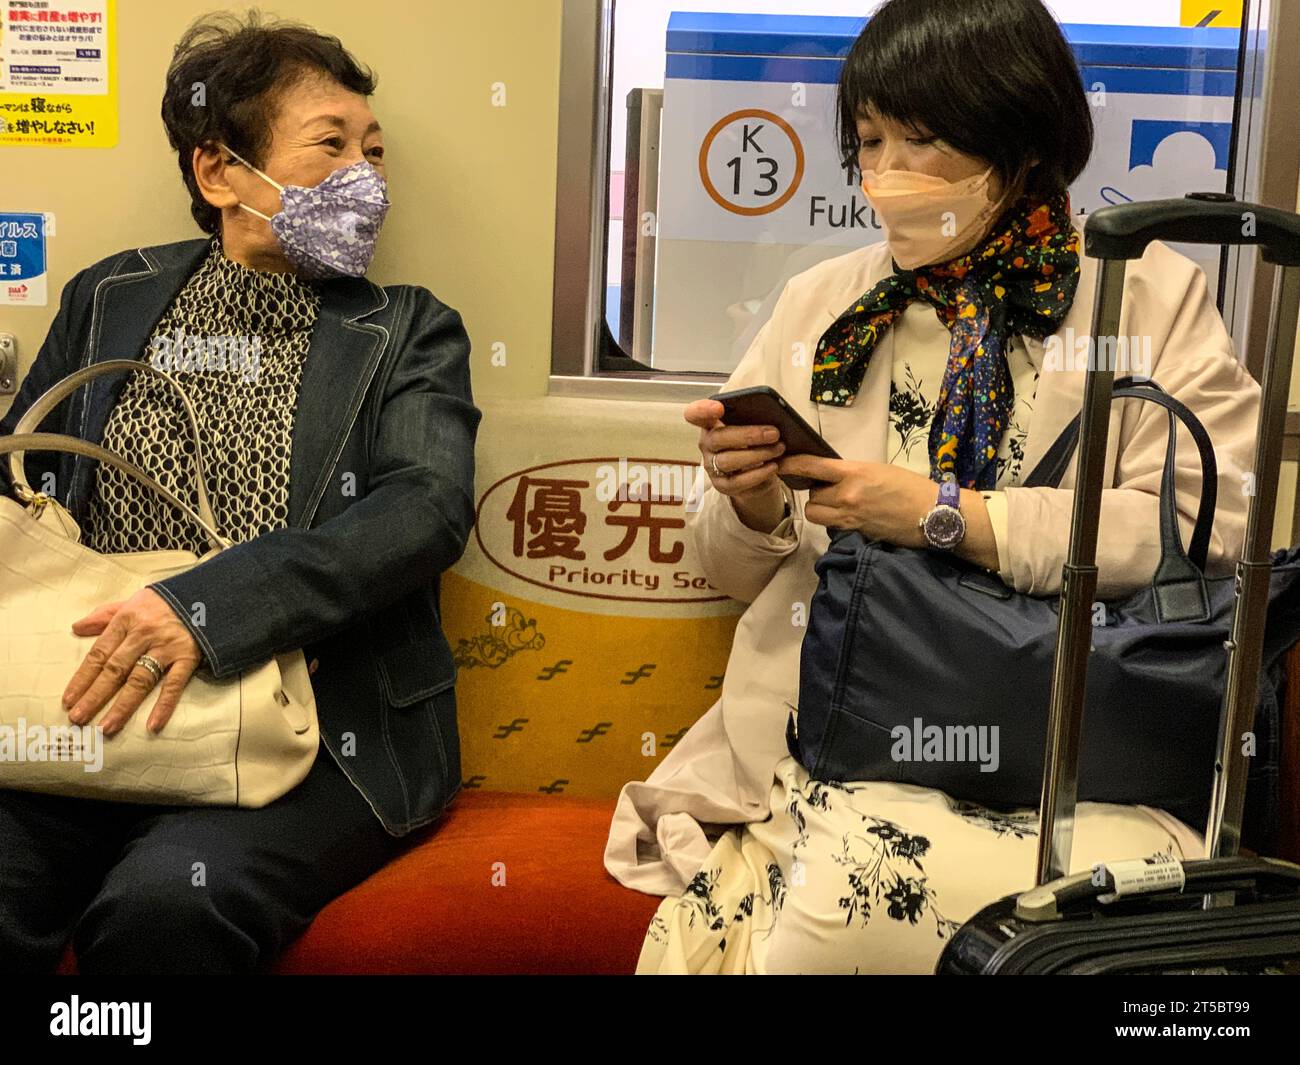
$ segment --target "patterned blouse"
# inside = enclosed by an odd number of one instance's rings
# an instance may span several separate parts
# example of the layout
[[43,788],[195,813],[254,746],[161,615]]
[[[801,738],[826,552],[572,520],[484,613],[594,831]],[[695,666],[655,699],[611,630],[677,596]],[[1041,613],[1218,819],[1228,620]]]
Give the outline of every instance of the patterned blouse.
[[[926,477],[930,476],[928,441],[937,403],[937,397],[947,365],[948,351],[941,347],[908,345],[906,358],[896,357],[893,363],[890,397],[890,433],[886,461],[892,464],[904,466]],[[1007,343],[1007,357],[1015,392],[1015,401],[1010,420],[1002,438],[997,460],[997,485],[999,489],[1016,484],[1023,473],[1024,443],[1037,385],[1038,375],[1022,338],[1014,335]]]
[[[214,237],[208,254],[158,323],[141,358],[169,371],[187,394],[196,411],[205,461],[208,492],[219,531],[237,544],[287,525],[291,444],[302,371],[320,306],[319,292],[292,274],[253,270],[225,257],[219,239]],[[103,446],[139,466],[197,510],[193,446],[180,402],[161,379],[136,373],[126,381],[104,429]],[[100,464],[84,542],[101,553],[182,550],[203,554],[210,546],[200,529],[160,498],[116,470]]]

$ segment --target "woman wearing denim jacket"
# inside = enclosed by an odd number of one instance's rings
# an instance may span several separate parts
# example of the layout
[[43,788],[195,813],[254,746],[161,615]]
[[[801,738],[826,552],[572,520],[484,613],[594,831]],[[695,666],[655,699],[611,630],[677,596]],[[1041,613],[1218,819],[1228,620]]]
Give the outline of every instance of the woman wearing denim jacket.
[[[470,389],[468,340],[459,315],[420,286],[378,287],[364,277],[387,206],[383,135],[368,104],[375,80],[336,40],[302,26],[217,15],[194,25],[179,44],[168,72],[162,114],[203,239],[125,251],[84,270],[69,282],[46,340],[0,430],[8,434],[38,395],[85,364],[140,357],[172,371],[197,409],[211,501],[220,530],[235,546],[120,603],[105,603],[75,626],[88,654],[63,695],[71,721],[116,731],[158,688],[148,727],[164,729],[195,670],[220,680],[301,647],[312,671],[323,748],[304,781],[262,809],[146,806],[0,790],[0,971],[50,971],[71,939],[82,973],[250,972],[263,967],[331,900],[386,864],[412,830],[439,817],[461,784],[453,661],[439,622],[438,577],[460,557],[472,527],[474,446],[479,417]],[[143,468],[193,507],[195,473],[178,402],[149,374],[103,376],[62,403],[40,426],[102,444]],[[76,457],[31,454],[27,480],[63,503],[82,529],[82,542],[100,552],[208,549],[202,531],[117,472]]]

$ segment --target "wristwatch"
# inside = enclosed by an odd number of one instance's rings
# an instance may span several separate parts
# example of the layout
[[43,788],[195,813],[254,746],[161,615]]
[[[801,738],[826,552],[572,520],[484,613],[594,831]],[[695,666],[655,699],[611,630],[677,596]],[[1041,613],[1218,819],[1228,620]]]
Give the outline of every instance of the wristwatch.
[[950,475],[940,486],[935,507],[919,521],[919,526],[931,547],[943,550],[951,550],[963,541],[966,533],[966,522],[960,511],[960,487]]

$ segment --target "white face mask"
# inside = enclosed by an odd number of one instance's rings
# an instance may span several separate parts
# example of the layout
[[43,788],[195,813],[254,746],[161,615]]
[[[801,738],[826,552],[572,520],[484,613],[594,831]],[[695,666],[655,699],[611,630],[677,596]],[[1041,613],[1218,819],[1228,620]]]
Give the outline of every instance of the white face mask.
[[994,219],[998,205],[989,198],[989,182],[994,170],[991,165],[983,174],[955,182],[910,171],[863,172],[862,189],[885,230],[893,257],[901,269],[910,270],[949,261],[969,251],[977,245]]

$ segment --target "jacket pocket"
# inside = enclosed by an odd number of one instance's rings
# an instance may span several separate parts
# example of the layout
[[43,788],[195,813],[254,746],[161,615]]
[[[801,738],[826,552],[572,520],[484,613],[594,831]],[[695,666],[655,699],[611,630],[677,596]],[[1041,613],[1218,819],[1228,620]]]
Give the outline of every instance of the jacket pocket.
[[408,642],[378,654],[379,673],[385,696],[392,706],[404,708],[424,702],[454,686],[459,672],[444,635],[435,632],[430,639]]

